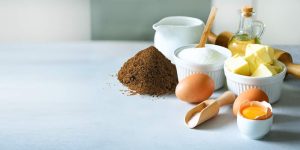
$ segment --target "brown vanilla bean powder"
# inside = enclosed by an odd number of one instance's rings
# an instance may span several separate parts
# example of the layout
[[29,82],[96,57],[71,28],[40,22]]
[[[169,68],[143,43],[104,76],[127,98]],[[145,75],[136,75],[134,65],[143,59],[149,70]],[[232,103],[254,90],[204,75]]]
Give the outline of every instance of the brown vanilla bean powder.
[[157,96],[167,94],[171,94],[175,92],[175,89],[178,82],[176,68],[164,55],[153,46],[147,48],[138,52],[135,56],[131,58],[126,62],[122,66],[118,73],[118,79],[121,83],[129,88],[133,92],[131,93],[146,94]]

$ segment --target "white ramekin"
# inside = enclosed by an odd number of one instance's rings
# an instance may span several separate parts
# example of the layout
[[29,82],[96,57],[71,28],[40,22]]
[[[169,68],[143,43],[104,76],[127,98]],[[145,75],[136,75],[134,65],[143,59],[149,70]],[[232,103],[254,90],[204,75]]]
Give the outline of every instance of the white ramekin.
[[[183,60],[178,57],[178,54],[183,50],[187,48],[191,48],[196,46],[196,44],[191,44],[193,45],[189,45],[178,48],[174,53],[173,59],[176,66],[178,78],[179,81],[192,74],[200,73],[204,73],[209,75],[214,81],[215,85],[215,90],[220,88],[224,85],[225,77],[223,69],[224,65],[224,62],[223,62],[219,64],[202,64],[204,65],[188,62]],[[219,46],[210,44],[206,44],[205,47],[215,50],[219,52],[225,56],[226,58],[230,58],[232,56],[231,51],[226,48]]]
[[283,81],[287,71],[286,67],[283,63],[279,62],[278,62],[283,68],[283,70],[279,73],[274,76],[268,77],[254,77],[241,75],[233,73],[227,69],[226,65],[224,65],[224,70],[227,81],[227,85],[229,90],[233,91],[234,93],[238,95],[244,91],[253,88],[258,88],[264,91],[268,95],[270,104],[277,102],[280,98]]
[[[254,120],[248,119],[242,116],[241,111],[243,106],[242,104],[237,115],[237,125],[239,130],[241,134],[248,138],[253,139],[260,139],[264,137],[270,130],[272,126],[273,122],[273,113],[271,117],[264,120]],[[266,102],[257,102],[255,103],[260,103],[266,107],[270,108],[272,113],[272,108],[270,104]],[[251,101],[254,102],[256,101]]]

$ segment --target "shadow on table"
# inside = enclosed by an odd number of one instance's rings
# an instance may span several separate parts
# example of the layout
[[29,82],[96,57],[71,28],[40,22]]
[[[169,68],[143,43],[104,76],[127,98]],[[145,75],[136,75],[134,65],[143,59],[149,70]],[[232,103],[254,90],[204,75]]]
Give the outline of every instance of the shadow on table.
[[[298,142],[296,143],[300,142],[300,132],[291,130],[289,130],[295,127],[290,127],[288,126],[293,124],[297,126],[298,122],[299,124],[300,116],[284,114],[278,114],[274,114],[274,115],[273,126],[277,129],[272,129],[271,131],[266,137],[262,139],[262,141],[275,142]],[[283,129],[285,130],[282,130]]]
[[295,122],[299,122],[300,118],[300,116],[295,116],[283,114],[274,114],[274,118],[273,122],[275,125],[279,125],[280,126],[281,124]]
[[218,114],[216,117],[212,118],[209,120],[203,123],[195,128],[193,129],[200,130],[207,130],[220,129],[231,124],[235,124],[236,122],[236,118],[234,118],[232,114],[229,112],[223,112],[225,113]]
[[282,87],[281,97],[279,101],[277,103],[273,104],[273,108],[280,107],[298,108],[300,108],[300,79],[290,78],[288,80],[287,78]]
[[261,139],[262,141],[271,142],[300,142],[300,133],[298,132],[287,131],[279,130],[272,130],[271,132],[262,139]]
[[291,87],[295,90],[296,90],[300,91],[300,78],[297,78],[291,75],[287,75],[284,80],[284,84],[285,84]]

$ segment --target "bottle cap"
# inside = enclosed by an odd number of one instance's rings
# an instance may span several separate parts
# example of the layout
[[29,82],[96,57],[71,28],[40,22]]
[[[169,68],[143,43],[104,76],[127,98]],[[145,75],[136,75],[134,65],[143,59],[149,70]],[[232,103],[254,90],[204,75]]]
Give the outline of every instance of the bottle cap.
[[253,7],[250,5],[246,5],[242,8],[242,12],[245,17],[251,17],[253,12]]

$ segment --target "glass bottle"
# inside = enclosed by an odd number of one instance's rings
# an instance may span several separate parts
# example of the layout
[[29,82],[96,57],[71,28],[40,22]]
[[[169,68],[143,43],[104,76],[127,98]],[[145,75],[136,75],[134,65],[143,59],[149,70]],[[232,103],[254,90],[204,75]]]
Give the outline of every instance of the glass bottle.
[[247,44],[251,44],[260,43],[260,38],[263,32],[264,28],[265,25],[261,22],[259,21],[253,20],[253,17],[255,14],[252,7],[250,6],[245,6],[240,12],[241,15],[240,20],[239,29],[235,35],[232,38],[229,43],[228,47],[231,51],[233,55],[239,54],[240,55],[244,55],[245,53],[246,46]]

